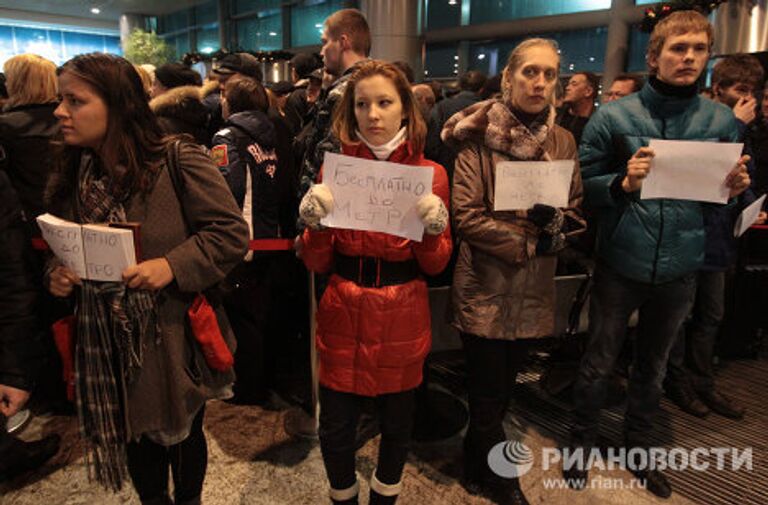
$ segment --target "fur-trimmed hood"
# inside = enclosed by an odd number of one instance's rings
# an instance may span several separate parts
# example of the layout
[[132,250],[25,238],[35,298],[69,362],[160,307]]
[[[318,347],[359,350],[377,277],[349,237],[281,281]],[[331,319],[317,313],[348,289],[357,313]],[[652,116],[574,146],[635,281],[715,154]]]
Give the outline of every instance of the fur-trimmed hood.
[[203,83],[202,87],[198,88],[199,90],[199,95],[201,99],[203,99],[208,96],[214,93],[219,93],[220,84],[218,80],[208,80]]
[[209,118],[208,110],[201,101],[201,88],[197,86],[183,86],[170,89],[165,93],[151,100],[149,105],[158,118],[165,133],[172,134],[188,133],[194,137],[198,143],[204,144],[210,141],[207,129]]
[[554,125],[556,114],[554,107],[550,107],[528,126],[524,125],[510,110],[504,102],[498,99],[490,99],[467,107],[450,117],[442,129],[441,138],[444,143],[456,145],[466,141],[476,142],[489,148],[506,154],[520,160],[530,160],[545,159],[547,155],[543,147],[544,142]]
[[152,111],[159,116],[169,116],[175,110],[182,108],[188,108],[190,102],[196,102],[201,103],[201,86],[183,86],[172,88],[161,95],[152,99],[149,104]]

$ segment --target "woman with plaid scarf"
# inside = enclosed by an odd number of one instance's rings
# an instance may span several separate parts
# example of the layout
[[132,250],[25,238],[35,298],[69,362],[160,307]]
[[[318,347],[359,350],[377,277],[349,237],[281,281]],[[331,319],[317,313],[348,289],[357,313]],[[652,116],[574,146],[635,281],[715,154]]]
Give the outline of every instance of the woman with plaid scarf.
[[[79,279],[72,271],[52,259],[48,269],[49,291],[60,298],[75,295],[77,324],[75,343],[76,400],[81,435],[85,443],[89,474],[108,489],[119,490],[129,474],[143,504],[171,504],[168,492],[168,468],[172,470],[176,504],[199,504],[207,460],[207,448],[202,426],[205,401],[230,396],[233,372],[210,369],[194,337],[185,328],[185,314],[197,294],[221,281],[246,253],[248,231],[226,183],[203,149],[188,142],[164,138],[155,116],[150,112],[139,76],[130,63],[120,57],[96,53],[77,56],[58,69],[60,104],[55,112],[63,138],[57,169],[49,182],[47,197],[50,213],[78,223],[140,222],[141,259],[123,272],[123,282],[99,282]],[[216,307],[217,317],[225,341],[232,349],[234,340],[222,308]],[[174,184],[170,170],[174,171],[183,184]]]

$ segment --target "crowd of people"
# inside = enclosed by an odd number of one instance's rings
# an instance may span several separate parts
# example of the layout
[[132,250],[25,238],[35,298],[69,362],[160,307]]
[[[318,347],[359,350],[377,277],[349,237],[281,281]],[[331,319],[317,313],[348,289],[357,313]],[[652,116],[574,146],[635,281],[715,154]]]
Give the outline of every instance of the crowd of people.
[[[589,72],[576,72],[560,90],[560,52],[555,41],[533,37],[514,47],[498,77],[471,70],[459,78],[457,93],[448,98],[439,83],[416,83],[407,63],[370,60],[371,37],[366,18],[356,9],[343,9],[324,20],[321,55],[297,54],[291,61],[292,81],[265,87],[260,64],[250,53],[228,53],[205,79],[182,63],[140,68],[117,56],[97,53],[77,56],[60,67],[31,53],[13,57],[4,64],[7,94],[0,119],[0,351],[0,425],[22,408],[36,388],[41,369],[54,360],[49,327],[63,315],[75,314],[71,325],[74,403],[90,477],[107,489],[118,490],[130,479],[143,504],[199,505],[208,462],[203,420],[207,400],[231,398],[251,405],[265,402],[273,375],[276,294],[286,281],[304,284],[308,275],[280,276],[285,269],[304,268],[318,279],[308,297],[317,297],[315,344],[319,361],[319,440],[333,504],[357,504],[360,489],[355,468],[357,426],[368,399],[373,398],[382,439],[370,486],[370,504],[394,504],[399,496],[413,427],[416,392],[431,343],[429,284],[451,285],[450,322],[461,334],[467,367],[469,424],[464,440],[464,486],[503,504],[528,504],[517,478],[499,476],[488,464],[489,450],[507,439],[503,423],[514,384],[531,348],[554,332],[555,276],[567,250],[577,250],[594,277],[589,310],[589,336],[573,388],[573,424],[569,448],[596,447],[600,412],[626,340],[629,316],[640,310],[628,376],[624,447],[646,451],[663,390],[686,412],[702,417],[711,411],[739,420],[746,411],[715,388],[712,363],[716,338],[723,316],[725,272],[734,265],[736,244],[732,231],[738,213],[768,188],[768,98],[757,104],[765,76],[758,60],[748,55],[727,56],[714,66],[710,99],[700,95],[698,84],[711,55],[714,31],[705,17],[694,11],[676,11],[658,22],[647,46],[648,79],[622,73],[600,93],[600,78]],[[334,192],[322,181],[325,153],[396,163],[432,173],[432,189],[414,205],[424,235],[416,241],[381,232],[338,228],[323,224],[334,208]],[[668,199],[640,199],[640,190],[654,163],[649,139],[744,142],[745,150],[724,181],[730,199],[723,205]],[[40,234],[34,219],[45,212],[76,223],[140,223],[141,257],[115,283],[84,280],[52,253],[31,247]],[[572,160],[567,206],[558,208],[538,202],[526,210],[494,210],[496,169],[499,162]],[[0,476],[6,479],[40,464],[57,451],[57,436],[26,443],[0,430]],[[206,348],[190,322],[199,306],[209,309],[221,345]],[[653,468],[631,470],[655,496],[668,497],[672,488],[663,473]],[[571,486],[584,487],[589,476],[586,460],[562,468]],[[267,252],[257,245],[275,239],[294,245],[289,253]],[[234,366],[220,366],[218,358],[234,352]],[[309,319],[308,303],[292,310]]]

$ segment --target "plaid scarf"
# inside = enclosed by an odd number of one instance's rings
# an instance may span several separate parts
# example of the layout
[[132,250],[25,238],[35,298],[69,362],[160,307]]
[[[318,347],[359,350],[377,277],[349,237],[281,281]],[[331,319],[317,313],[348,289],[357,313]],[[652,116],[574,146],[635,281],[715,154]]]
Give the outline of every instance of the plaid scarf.
[[[114,491],[120,490],[127,474],[126,442],[129,436],[127,396],[126,388],[142,365],[142,350],[146,339],[158,336],[156,311],[154,294],[148,291],[129,289],[123,282],[101,282],[84,280],[78,299],[78,330],[75,353],[75,370],[76,400],[80,432],[86,447],[86,462],[89,478]],[[80,163],[78,191],[80,223],[118,222],[127,220],[119,189],[110,183],[110,178],[96,167],[90,154],[84,153]]]
[[441,132],[441,139],[448,144],[457,145],[465,141],[475,142],[497,151],[504,153],[517,160],[548,160],[549,156],[542,147],[553,126],[556,114],[554,108],[550,106],[541,113],[529,126],[525,126],[511,111],[507,104],[499,99],[491,99],[474,104],[451,116],[445,124]]

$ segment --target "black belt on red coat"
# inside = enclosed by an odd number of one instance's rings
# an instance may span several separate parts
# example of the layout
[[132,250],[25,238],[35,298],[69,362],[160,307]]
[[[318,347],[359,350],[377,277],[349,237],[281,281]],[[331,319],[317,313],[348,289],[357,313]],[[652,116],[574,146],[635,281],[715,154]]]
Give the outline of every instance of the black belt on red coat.
[[361,256],[348,256],[337,252],[334,256],[334,273],[357,284],[362,287],[378,287],[403,284],[418,278],[421,273],[417,263],[414,259],[403,261],[388,261],[377,257]]

